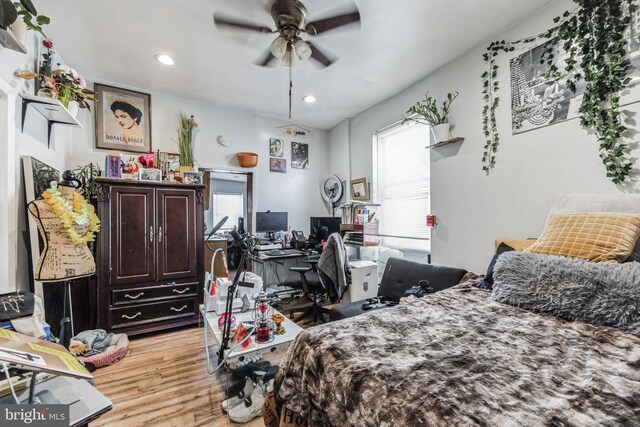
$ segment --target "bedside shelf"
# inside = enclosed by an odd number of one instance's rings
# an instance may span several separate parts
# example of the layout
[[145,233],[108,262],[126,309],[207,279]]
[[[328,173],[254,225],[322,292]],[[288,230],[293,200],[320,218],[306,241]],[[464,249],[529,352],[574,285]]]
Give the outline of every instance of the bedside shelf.
[[54,99],[24,94],[20,94],[22,101],[22,118],[21,129],[24,133],[24,125],[28,108],[30,105],[48,121],[48,148],[50,145],[51,133],[53,125],[58,124],[73,126],[82,127],[81,123],[75,118],[72,115],[58,100]]
[[26,54],[28,51],[26,47],[16,39],[15,35],[11,31],[5,30],[0,28],[0,45],[4,46],[5,48]]
[[430,145],[426,147],[430,149],[435,148],[454,143],[464,141],[464,137],[454,137],[454,138],[436,143],[437,144]]
[[372,247],[379,246],[379,228],[378,221],[376,220],[366,224],[340,224],[340,234],[343,239],[344,240],[347,233],[351,232],[362,233],[362,243],[360,243],[345,241],[344,244],[348,246],[363,247]]

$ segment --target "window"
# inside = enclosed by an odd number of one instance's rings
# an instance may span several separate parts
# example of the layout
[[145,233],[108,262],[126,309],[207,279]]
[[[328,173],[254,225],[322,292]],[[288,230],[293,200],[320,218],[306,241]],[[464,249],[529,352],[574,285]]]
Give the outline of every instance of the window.
[[374,195],[376,202],[381,205],[377,213],[382,241],[382,245],[415,250],[430,251],[430,230],[426,225],[426,217],[430,212],[430,162],[428,145],[429,141],[429,128],[423,125],[413,124],[403,125],[397,124],[374,134]]
[[238,224],[238,218],[244,217],[244,194],[231,194],[213,193],[213,224],[217,224],[220,220],[226,216],[228,216],[227,222],[222,226],[221,231],[229,231]]

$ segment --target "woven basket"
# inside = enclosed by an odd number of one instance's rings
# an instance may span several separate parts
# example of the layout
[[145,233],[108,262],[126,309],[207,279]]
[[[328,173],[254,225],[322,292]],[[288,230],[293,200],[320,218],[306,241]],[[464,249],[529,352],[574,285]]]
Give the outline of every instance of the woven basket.
[[250,152],[238,152],[237,155],[238,162],[241,167],[248,168],[252,168],[257,166],[258,162],[258,154]]

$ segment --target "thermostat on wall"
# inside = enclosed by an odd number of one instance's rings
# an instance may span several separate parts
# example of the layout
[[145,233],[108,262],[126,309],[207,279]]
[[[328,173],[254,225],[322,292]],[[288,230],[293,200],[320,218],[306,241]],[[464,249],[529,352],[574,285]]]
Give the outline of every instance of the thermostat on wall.
[[231,146],[231,142],[230,139],[224,136],[218,136],[217,140],[220,145],[227,147]]

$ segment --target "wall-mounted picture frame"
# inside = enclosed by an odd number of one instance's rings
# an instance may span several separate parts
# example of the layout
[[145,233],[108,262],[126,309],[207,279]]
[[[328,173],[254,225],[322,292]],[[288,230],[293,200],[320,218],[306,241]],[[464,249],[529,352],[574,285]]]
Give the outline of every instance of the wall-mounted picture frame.
[[284,158],[284,142],[282,139],[270,138],[269,143],[269,147],[270,157]]
[[286,159],[274,158],[270,158],[270,171],[273,172],[282,173],[286,173],[287,167],[286,163]]
[[295,142],[291,142],[292,146],[291,167],[294,169],[305,169],[305,170],[309,168],[309,145],[305,143]]
[[96,127],[96,148],[117,150],[121,151],[147,153],[151,150],[151,98],[150,94],[95,83],[94,88],[96,99],[95,117]]
[[370,200],[370,194],[368,181],[366,177],[364,178],[356,179],[350,181],[351,192],[351,196],[352,200],[359,201],[366,201]]
[[145,181],[162,182],[162,174],[160,169],[148,168],[140,168],[139,173],[139,181]]
[[182,172],[182,183],[187,184],[201,184],[203,183],[202,174],[201,172],[185,171],[186,172]]

